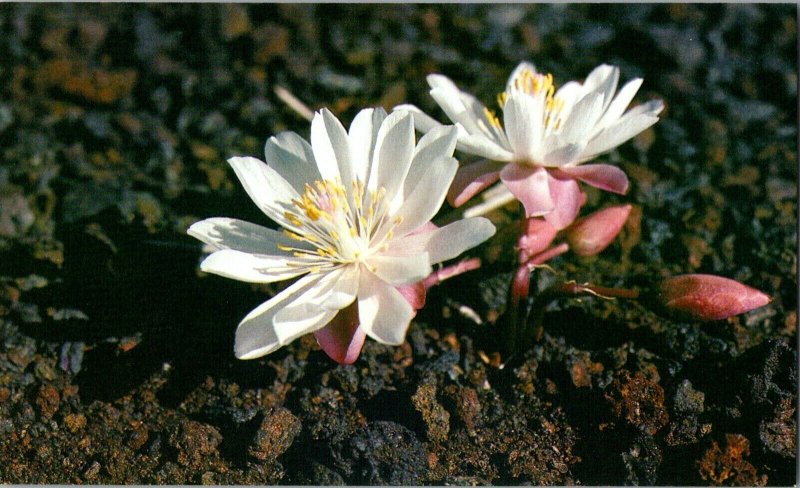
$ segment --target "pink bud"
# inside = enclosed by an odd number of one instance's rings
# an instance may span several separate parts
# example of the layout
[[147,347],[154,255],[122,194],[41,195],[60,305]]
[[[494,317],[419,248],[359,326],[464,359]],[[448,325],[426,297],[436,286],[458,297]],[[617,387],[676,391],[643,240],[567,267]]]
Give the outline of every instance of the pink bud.
[[581,256],[594,256],[609,246],[622,229],[631,211],[631,205],[609,207],[595,212],[576,221],[566,230],[565,237],[573,252]]
[[517,246],[519,250],[519,262],[523,263],[529,260],[533,256],[542,252],[551,244],[558,232],[558,230],[545,220],[541,218],[528,218],[523,223],[523,231],[517,242]]
[[714,275],[700,274],[689,274],[669,278],[660,283],[658,287],[658,298],[662,305],[672,312],[694,319],[708,321],[725,319],[763,306],[771,302],[771,297],[757,290],[730,279]]

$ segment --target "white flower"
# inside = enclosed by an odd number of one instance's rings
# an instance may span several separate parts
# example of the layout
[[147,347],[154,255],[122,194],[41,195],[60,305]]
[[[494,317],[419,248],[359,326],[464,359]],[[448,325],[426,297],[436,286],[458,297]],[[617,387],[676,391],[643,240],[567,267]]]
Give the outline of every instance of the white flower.
[[314,331],[323,348],[334,360],[347,363],[356,360],[365,335],[386,344],[401,344],[415,310],[406,294],[432,272],[432,264],[452,258],[490,237],[496,229],[484,218],[463,219],[438,229],[430,223],[443,201],[458,166],[452,155],[456,142],[456,129],[442,126],[428,133],[416,145],[411,114],[401,111],[388,115],[381,109],[364,109],[355,118],[348,132],[327,109],[314,115],[311,127],[311,145],[295,133],[287,132],[269,138],[265,149],[267,164],[251,157],[235,157],[228,160],[249,196],[265,214],[284,228],[281,232],[231,218],[212,218],[193,224],[187,232],[216,250],[200,264],[204,271],[247,282],[268,283],[303,276],[287,288],[248,314],[236,330],[235,355],[244,360],[265,355],[303,335]]
[[[574,218],[580,205],[580,192],[576,180],[616,193],[626,193],[628,184],[627,176],[617,167],[605,164],[580,165],[600,154],[609,151],[654,124],[664,104],[656,99],[625,112],[642,83],[642,79],[631,80],[617,92],[619,68],[603,64],[594,69],[583,83],[570,81],[556,91],[551,75],[538,73],[531,63],[523,62],[512,72],[504,92],[498,95],[498,103],[503,111],[503,121],[471,95],[462,91],[447,77],[437,74],[428,75],[431,96],[458,128],[458,150],[489,159],[462,168],[448,196],[454,205],[460,205],[500,178],[511,194],[522,202],[528,216],[543,216],[558,229],[565,228]],[[412,105],[403,105],[396,108],[413,111],[417,128],[423,132],[441,125]],[[497,200],[509,202],[510,196],[507,192]]]

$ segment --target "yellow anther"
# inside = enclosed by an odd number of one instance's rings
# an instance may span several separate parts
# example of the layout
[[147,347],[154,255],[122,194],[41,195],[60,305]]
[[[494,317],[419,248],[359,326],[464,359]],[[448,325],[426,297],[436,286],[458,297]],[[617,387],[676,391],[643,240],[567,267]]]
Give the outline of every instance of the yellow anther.
[[502,92],[497,95],[497,102],[500,108],[504,108],[508,95],[507,92]]
[[501,127],[500,123],[494,112],[489,109],[485,107],[484,108],[484,114],[488,122],[493,126],[497,128]]
[[279,244],[278,243],[277,248],[282,251],[287,252],[291,251],[293,248],[290,247],[285,245]]
[[403,216],[399,215],[395,217],[394,221],[393,221],[395,225],[398,225],[403,222],[404,219]]
[[334,241],[338,241],[339,240],[339,236],[337,232],[336,231],[331,229],[332,230],[329,230],[328,234]]

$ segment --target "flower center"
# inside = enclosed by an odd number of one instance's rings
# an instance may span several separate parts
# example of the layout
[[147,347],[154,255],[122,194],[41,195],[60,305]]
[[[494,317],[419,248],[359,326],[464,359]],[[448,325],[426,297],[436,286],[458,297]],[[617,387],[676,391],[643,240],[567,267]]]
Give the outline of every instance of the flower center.
[[399,216],[392,219],[389,214],[385,188],[366,189],[361,181],[353,181],[350,193],[338,179],[334,180],[318,180],[305,185],[303,194],[292,202],[284,212],[284,235],[306,245],[295,247],[279,245],[280,250],[292,253],[297,260],[289,265],[307,267],[314,271],[357,262],[362,263],[376,251],[385,250],[393,235],[393,229],[403,220]]
[[[528,69],[523,69],[516,76],[512,82],[513,86],[512,90],[524,93],[535,98],[543,98],[543,108],[542,113],[544,130],[550,132],[556,132],[561,128],[562,120],[559,115],[564,106],[564,99],[554,97],[555,87],[552,74],[543,74],[534,72]],[[497,95],[497,103],[503,110],[509,93],[505,91]],[[491,124],[499,126],[499,121],[492,111],[486,110],[487,119]]]

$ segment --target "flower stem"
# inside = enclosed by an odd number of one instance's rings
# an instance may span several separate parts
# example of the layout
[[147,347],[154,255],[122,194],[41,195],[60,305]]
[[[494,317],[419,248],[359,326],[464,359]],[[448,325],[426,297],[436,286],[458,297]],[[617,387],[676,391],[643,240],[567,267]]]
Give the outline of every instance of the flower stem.
[[534,268],[559,255],[568,251],[569,247],[567,243],[561,243],[546,250],[530,258],[518,267],[513,276],[510,285],[505,318],[507,326],[504,336],[505,343],[504,347],[506,354],[513,355],[528,343],[529,339],[525,325],[528,319],[529,311],[527,300],[530,292],[530,274]]

